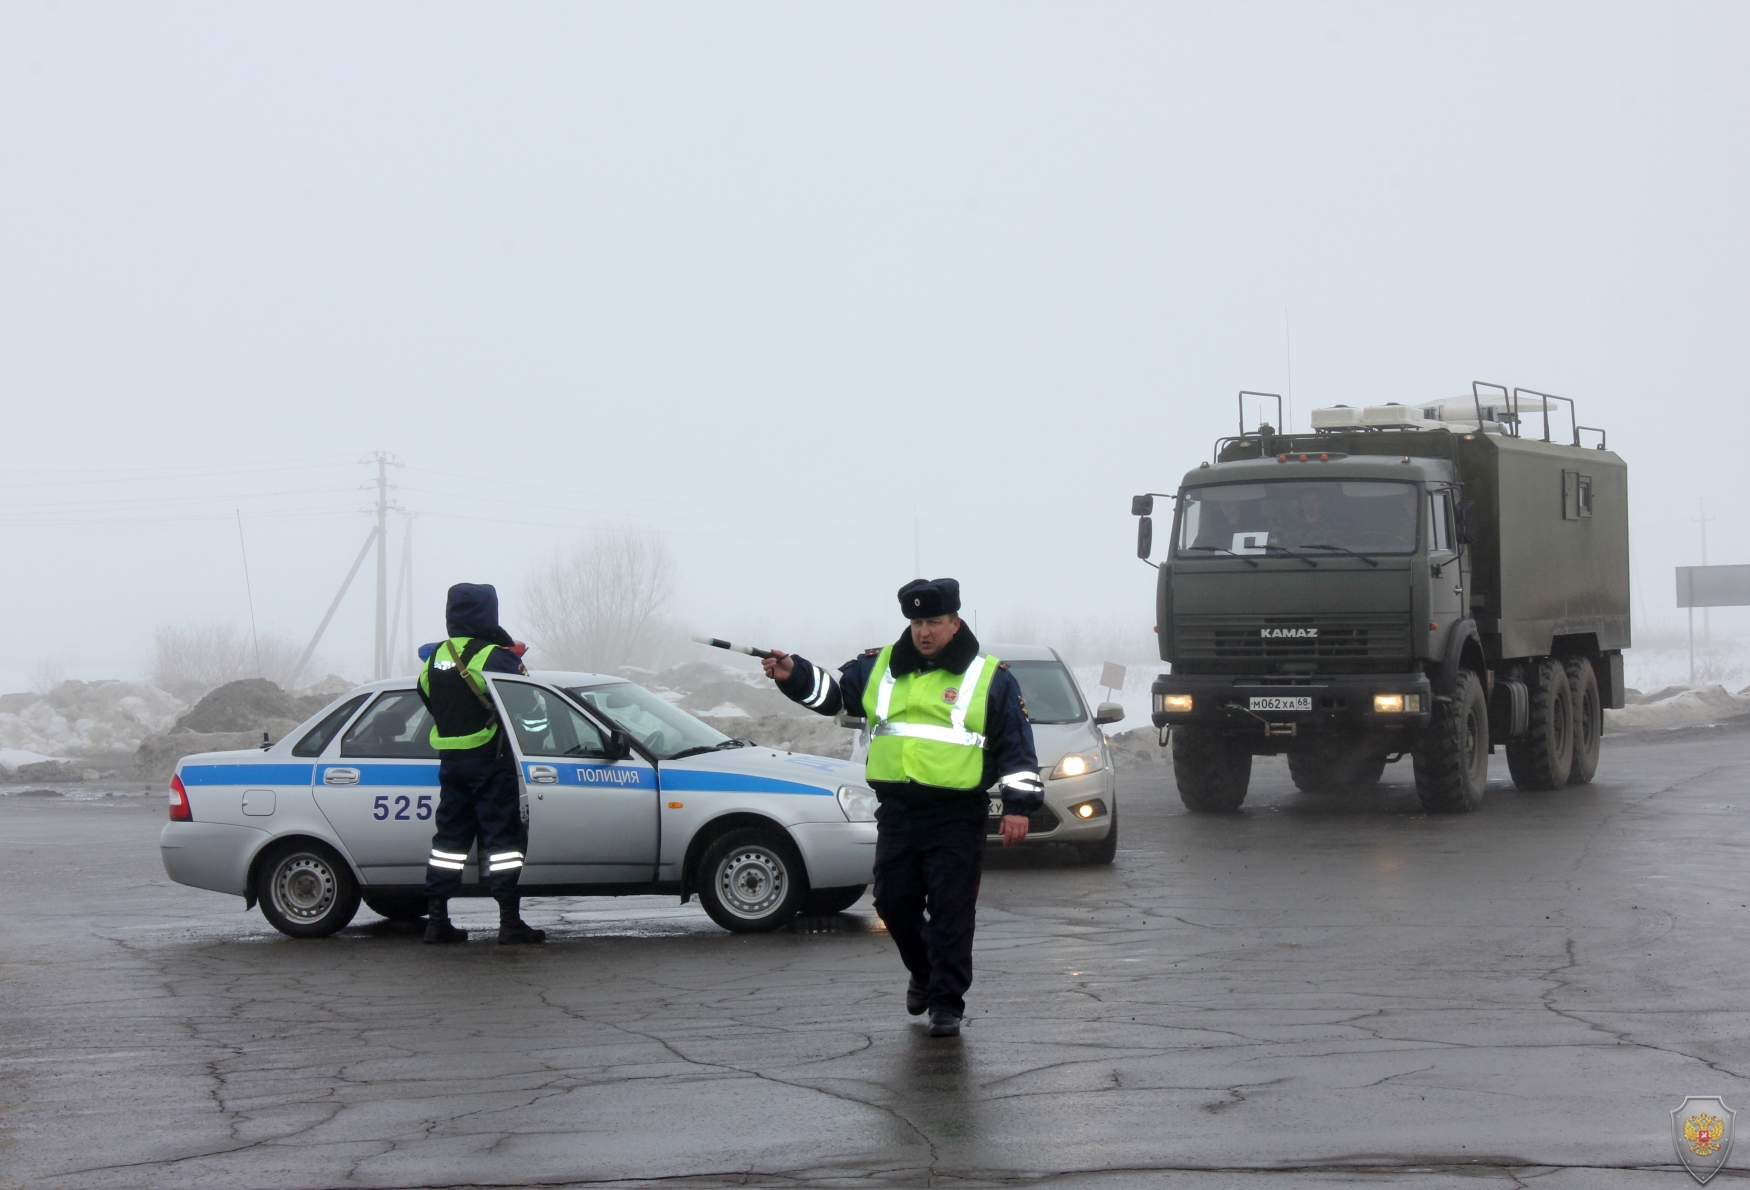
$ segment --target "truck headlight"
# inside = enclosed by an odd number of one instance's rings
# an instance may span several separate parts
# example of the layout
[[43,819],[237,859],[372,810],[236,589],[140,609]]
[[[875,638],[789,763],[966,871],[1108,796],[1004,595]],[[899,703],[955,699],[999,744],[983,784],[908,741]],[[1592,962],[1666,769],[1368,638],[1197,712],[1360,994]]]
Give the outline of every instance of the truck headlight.
[[1081,776],[1103,769],[1104,763],[1097,748],[1083,753],[1066,755],[1058,762],[1049,775],[1050,780]]
[[870,822],[875,820],[875,813],[878,802],[876,794],[868,787],[853,785],[844,785],[837,790],[837,800],[848,820],[852,822]]
[[1384,714],[1419,713],[1422,709],[1422,700],[1419,694],[1375,694],[1374,699],[1374,712]]
[[1185,694],[1169,694],[1160,696],[1158,709],[1167,713],[1190,713],[1193,708],[1193,696]]

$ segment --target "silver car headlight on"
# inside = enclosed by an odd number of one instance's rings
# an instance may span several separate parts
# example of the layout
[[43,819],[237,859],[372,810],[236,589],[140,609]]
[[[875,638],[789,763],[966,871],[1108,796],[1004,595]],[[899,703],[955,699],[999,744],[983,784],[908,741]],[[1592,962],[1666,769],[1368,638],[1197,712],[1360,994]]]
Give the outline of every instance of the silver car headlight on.
[[1075,753],[1064,756],[1052,770],[1048,778],[1054,780],[1081,776],[1098,771],[1105,767],[1099,749],[1095,748],[1081,753]]
[[878,800],[874,791],[864,786],[856,785],[840,786],[837,792],[837,800],[847,819],[852,822],[874,822]]

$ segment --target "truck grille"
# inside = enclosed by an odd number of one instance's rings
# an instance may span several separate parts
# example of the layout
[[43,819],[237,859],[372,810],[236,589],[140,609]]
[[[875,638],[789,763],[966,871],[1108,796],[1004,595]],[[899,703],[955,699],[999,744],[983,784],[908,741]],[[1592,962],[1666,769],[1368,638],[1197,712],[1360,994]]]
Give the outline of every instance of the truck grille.
[[[1182,616],[1175,619],[1176,661],[1266,662],[1280,660],[1307,661],[1359,661],[1409,658],[1411,651],[1408,617],[1404,614],[1353,613],[1295,617],[1272,617]],[[1270,630],[1316,629],[1313,636],[1265,635]]]

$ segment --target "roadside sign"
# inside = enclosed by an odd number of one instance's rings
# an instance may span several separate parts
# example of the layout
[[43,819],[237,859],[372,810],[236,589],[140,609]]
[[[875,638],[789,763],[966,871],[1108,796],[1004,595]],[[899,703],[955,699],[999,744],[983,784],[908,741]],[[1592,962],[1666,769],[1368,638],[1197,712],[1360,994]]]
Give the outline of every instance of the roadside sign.
[[[1127,667],[1109,662],[1105,662],[1103,666],[1099,685],[1110,690],[1124,688]],[[1750,570],[1750,566],[1744,569]]]
[[1684,608],[1750,605],[1750,565],[1717,565],[1676,568],[1677,607]]

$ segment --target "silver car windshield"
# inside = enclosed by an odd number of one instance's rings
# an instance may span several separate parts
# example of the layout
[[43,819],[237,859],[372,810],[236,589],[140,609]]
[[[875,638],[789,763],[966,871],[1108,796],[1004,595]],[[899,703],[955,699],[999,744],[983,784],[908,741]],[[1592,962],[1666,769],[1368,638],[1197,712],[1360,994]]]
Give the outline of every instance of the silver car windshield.
[[567,688],[567,693],[626,733],[646,751],[659,759],[672,759],[680,753],[713,749],[729,742],[729,737],[674,706],[663,698],[634,684],[625,682],[586,687]]
[[1056,661],[1010,661],[1006,664],[1020,686],[1028,720],[1037,724],[1069,724],[1084,721],[1086,713],[1072,677],[1062,664]]
[[1177,553],[1181,556],[1266,555],[1282,550],[1317,554],[1328,551],[1351,551],[1363,554],[1401,554],[1414,552],[1417,546],[1418,488],[1412,483],[1323,479],[1193,487],[1183,490]]

